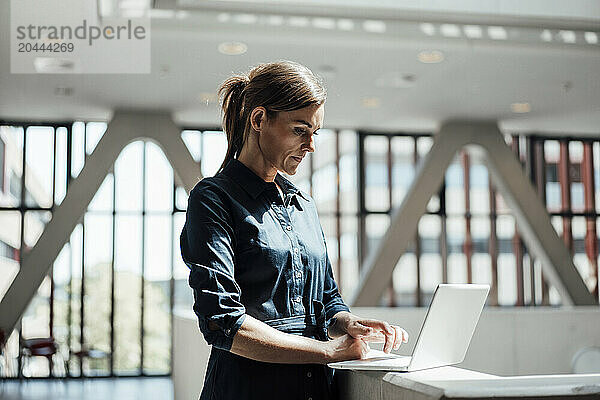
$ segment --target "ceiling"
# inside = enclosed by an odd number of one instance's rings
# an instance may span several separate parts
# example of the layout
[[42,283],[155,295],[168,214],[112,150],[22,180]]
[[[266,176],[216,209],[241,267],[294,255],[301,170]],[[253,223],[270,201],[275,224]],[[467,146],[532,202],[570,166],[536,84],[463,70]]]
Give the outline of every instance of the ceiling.
[[[151,74],[10,74],[8,1],[0,1],[0,120],[109,120],[115,109],[167,110],[179,124],[187,126],[219,125],[219,113],[214,94],[220,82],[233,73],[245,71],[258,63],[282,59],[299,61],[324,77],[328,91],[324,127],[420,131],[434,131],[445,119],[497,119],[502,129],[514,132],[542,132],[563,135],[599,135],[600,130],[600,6],[598,2],[581,0],[561,3],[557,0],[531,1],[527,9],[515,1],[504,1],[505,8],[499,7],[500,1],[465,2],[462,11],[450,1],[436,1],[437,7],[418,8],[415,1],[384,1],[374,8],[364,1],[349,1],[345,7],[339,1],[236,1],[160,0],[154,3],[151,36]],[[248,51],[241,55],[224,55],[217,50],[219,44],[227,41],[244,42]],[[443,62],[426,64],[417,59],[419,52],[439,50],[444,56]],[[513,103],[530,103],[531,112],[517,113],[510,110]],[[482,37],[465,34],[477,25]],[[489,37],[500,29],[500,38]]]

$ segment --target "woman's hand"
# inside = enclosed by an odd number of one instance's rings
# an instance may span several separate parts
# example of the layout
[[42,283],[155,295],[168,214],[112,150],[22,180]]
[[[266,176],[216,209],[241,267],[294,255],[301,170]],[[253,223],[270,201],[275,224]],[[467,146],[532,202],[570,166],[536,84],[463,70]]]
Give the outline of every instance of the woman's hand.
[[354,338],[362,340],[366,342],[384,342],[383,352],[389,353],[392,349],[397,350],[402,343],[407,343],[409,337],[407,332],[399,326],[391,325],[387,322],[374,319],[367,319],[361,318],[348,312],[340,312],[335,315],[336,319],[335,329],[339,332],[346,333]]
[[364,340],[355,338],[347,334],[345,334],[335,339],[327,342],[324,342],[326,347],[326,363],[350,360],[360,359],[364,358],[369,350],[369,346]]

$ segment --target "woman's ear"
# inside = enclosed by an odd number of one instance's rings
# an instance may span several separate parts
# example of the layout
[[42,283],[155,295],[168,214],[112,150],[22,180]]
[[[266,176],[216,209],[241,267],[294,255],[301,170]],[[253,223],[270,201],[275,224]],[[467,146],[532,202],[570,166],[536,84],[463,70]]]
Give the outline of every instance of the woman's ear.
[[250,118],[251,127],[256,133],[260,133],[262,129],[266,123],[267,113],[265,107],[260,106],[253,109],[251,113]]

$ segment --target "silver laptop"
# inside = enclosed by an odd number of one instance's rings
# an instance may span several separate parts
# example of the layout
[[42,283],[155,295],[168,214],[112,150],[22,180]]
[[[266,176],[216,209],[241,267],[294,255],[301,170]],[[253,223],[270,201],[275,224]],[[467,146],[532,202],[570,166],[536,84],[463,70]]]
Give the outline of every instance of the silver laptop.
[[407,372],[457,364],[463,361],[485,303],[489,290],[489,285],[477,284],[439,284],[436,289],[417,340],[412,356],[402,356],[375,350],[370,350],[365,359],[337,362],[328,364],[331,368],[342,369],[400,371]]

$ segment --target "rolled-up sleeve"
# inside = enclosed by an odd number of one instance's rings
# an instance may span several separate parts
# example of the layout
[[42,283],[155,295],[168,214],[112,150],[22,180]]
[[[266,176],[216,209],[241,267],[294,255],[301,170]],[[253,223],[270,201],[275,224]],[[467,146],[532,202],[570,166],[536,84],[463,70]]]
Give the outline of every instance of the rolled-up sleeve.
[[186,221],[180,237],[181,252],[183,260],[190,269],[189,284],[194,294],[194,311],[198,318],[200,330],[208,344],[227,351],[231,349],[233,338],[244,321],[246,309],[241,302],[241,290],[235,279],[233,243],[234,238],[231,218],[226,208],[213,187],[205,186],[201,182],[190,193],[186,215]]
[[[333,276],[331,263],[327,251],[326,252],[326,264],[324,288],[323,297],[323,301],[325,308],[326,326],[329,326],[334,315],[341,311],[350,311],[349,307],[344,302],[339,292],[337,284]],[[323,231],[321,231],[325,243],[325,237]]]

